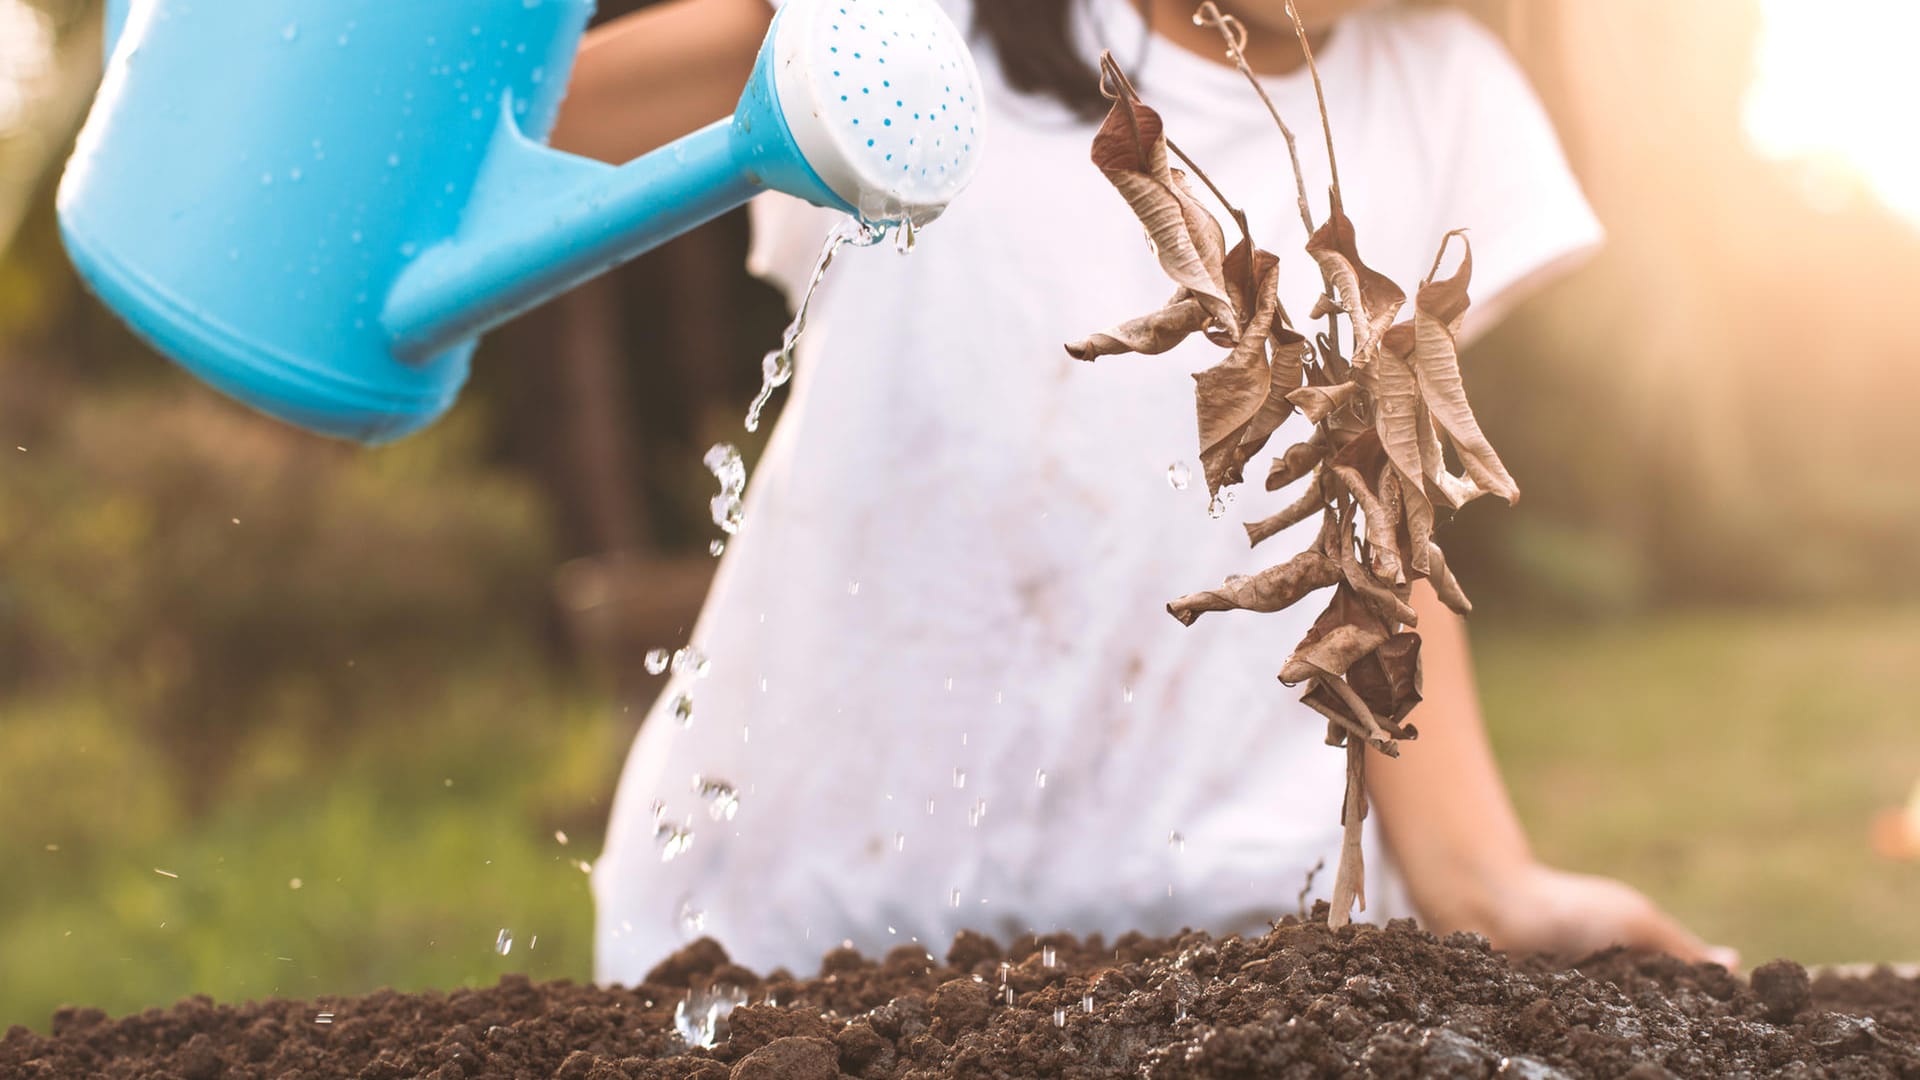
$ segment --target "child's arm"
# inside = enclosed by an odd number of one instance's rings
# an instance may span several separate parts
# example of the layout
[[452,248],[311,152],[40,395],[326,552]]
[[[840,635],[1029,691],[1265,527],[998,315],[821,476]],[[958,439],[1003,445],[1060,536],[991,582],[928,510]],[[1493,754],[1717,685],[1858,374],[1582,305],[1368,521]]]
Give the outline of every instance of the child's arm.
[[611,162],[623,162],[732,113],[750,73],[772,13],[767,0],[671,0],[597,28],[588,35],[575,63],[571,83],[551,140],[555,148]]
[[1738,958],[1731,950],[1710,948],[1634,889],[1615,881],[1560,872],[1536,862],[1516,816],[1488,744],[1474,683],[1464,625],[1422,582],[1413,599],[1421,633],[1425,699],[1416,716],[1421,738],[1405,746],[1398,760],[1371,753],[1367,765],[1368,792],[1381,815],[1382,827],[1425,925],[1439,933],[1463,928],[1485,933],[1499,948],[1575,955],[1618,943],[1661,950],[1691,961],[1713,960],[1733,967]]

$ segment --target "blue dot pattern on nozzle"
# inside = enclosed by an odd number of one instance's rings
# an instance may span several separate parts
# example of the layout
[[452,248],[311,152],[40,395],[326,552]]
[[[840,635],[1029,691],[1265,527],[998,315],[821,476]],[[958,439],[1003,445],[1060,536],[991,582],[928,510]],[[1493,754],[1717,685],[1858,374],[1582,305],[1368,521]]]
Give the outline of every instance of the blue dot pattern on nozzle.
[[[794,32],[801,64],[783,66],[781,74],[782,108],[821,177],[863,209],[934,208],[946,206],[973,175],[982,141],[983,115],[977,72],[962,34],[932,0],[832,0],[808,7]],[[807,134],[813,126],[833,149],[823,151]],[[790,8],[787,17],[803,14]]]

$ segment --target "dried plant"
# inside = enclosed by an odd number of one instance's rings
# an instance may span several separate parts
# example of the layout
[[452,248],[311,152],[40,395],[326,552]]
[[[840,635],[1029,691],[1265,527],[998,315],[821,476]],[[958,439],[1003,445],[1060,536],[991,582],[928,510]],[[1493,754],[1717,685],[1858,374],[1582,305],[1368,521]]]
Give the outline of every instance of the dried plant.
[[[1200,458],[1217,513],[1223,489],[1243,482],[1245,468],[1295,410],[1314,426],[1312,436],[1275,457],[1265,480],[1268,492],[1300,484],[1296,498],[1270,517],[1245,525],[1254,546],[1317,515],[1319,531],[1309,548],[1259,573],[1176,599],[1167,610],[1188,625],[1206,613],[1233,610],[1276,612],[1329,588],[1328,604],[1278,673],[1283,684],[1306,687],[1304,702],[1328,719],[1327,742],[1348,755],[1343,834],[1330,919],[1337,928],[1365,905],[1360,831],[1367,812],[1365,748],[1393,756],[1418,734],[1407,718],[1421,699],[1420,641],[1410,600],[1414,581],[1428,579],[1445,605],[1464,615],[1471,607],[1433,536],[1438,516],[1487,493],[1514,502],[1519,490],[1475,421],[1460,373],[1455,341],[1468,306],[1472,251],[1461,229],[1442,237],[1432,270],[1415,291],[1411,318],[1402,320],[1407,293],[1362,261],[1333,166],[1327,219],[1316,228],[1292,133],[1244,60],[1245,28],[1209,1],[1194,18],[1220,30],[1227,55],[1254,86],[1287,141],[1310,256],[1322,272],[1323,288],[1309,318],[1328,321],[1312,342],[1294,327],[1277,293],[1279,257],[1254,245],[1244,216],[1164,132],[1161,116],[1147,106],[1109,54],[1101,59],[1102,90],[1114,104],[1093,142],[1092,159],[1137,215],[1175,292],[1161,309],[1066,346],[1075,358],[1164,353],[1199,333],[1228,353],[1224,360],[1195,375]],[[1188,185],[1191,175],[1211,190],[1239,229],[1235,246]],[[1314,84],[1331,166],[1334,142],[1308,36],[1288,5]],[[1461,260],[1451,277],[1437,276],[1457,237]],[[1339,317],[1351,324],[1352,356],[1340,354]],[[1451,445],[1462,471],[1452,472],[1446,446]]]

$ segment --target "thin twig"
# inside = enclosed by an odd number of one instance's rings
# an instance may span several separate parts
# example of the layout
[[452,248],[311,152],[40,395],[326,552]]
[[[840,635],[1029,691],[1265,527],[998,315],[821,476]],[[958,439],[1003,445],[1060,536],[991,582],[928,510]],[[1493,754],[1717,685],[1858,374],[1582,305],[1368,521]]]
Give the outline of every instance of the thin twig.
[[1247,218],[1244,212],[1237,208],[1203,170],[1176,144],[1170,139],[1166,139],[1168,149],[1196,176],[1202,181],[1235,221],[1243,237],[1247,242],[1250,249],[1252,245]]
[[1296,180],[1298,207],[1307,235],[1312,236],[1314,229],[1307,190],[1294,134],[1284,120],[1265,88],[1244,57],[1247,34],[1244,25],[1235,17],[1222,13],[1212,0],[1201,5],[1194,17],[1197,24],[1214,26],[1221,33],[1227,54],[1261,99],[1284,137]]
[[1329,168],[1332,187],[1333,210],[1336,215],[1343,213],[1341,191],[1328,113],[1322,84],[1308,34],[1292,0],[1286,0],[1286,8],[1293,23],[1313,81],[1327,147]]
[[1307,902],[1317,876],[1325,869],[1325,860],[1323,856],[1318,860],[1313,868],[1308,871],[1305,881],[1297,897],[1297,907],[1300,919],[1303,923],[1308,917],[1309,913]]

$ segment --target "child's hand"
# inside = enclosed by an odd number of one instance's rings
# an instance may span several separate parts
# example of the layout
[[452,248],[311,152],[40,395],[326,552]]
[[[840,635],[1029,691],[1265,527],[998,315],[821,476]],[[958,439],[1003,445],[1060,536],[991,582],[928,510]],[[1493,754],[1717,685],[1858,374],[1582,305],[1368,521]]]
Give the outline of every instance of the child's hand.
[[1737,970],[1740,956],[1732,949],[1707,945],[1634,888],[1612,879],[1568,873],[1533,863],[1504,883],[1489,914],[1488,934],[1495,947],[1516,952],[1538,952],[1570,957],[1587,954],[1614,945],[1664,952],[1690,962],[1710,961]]

